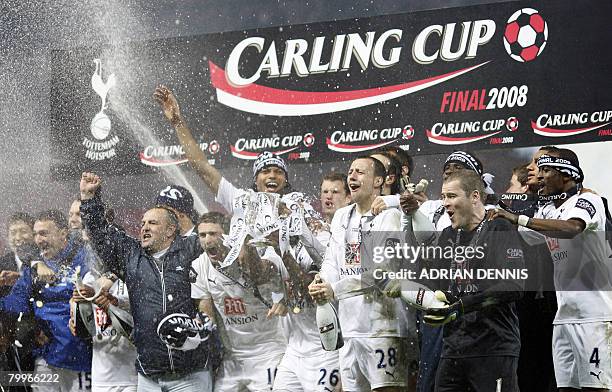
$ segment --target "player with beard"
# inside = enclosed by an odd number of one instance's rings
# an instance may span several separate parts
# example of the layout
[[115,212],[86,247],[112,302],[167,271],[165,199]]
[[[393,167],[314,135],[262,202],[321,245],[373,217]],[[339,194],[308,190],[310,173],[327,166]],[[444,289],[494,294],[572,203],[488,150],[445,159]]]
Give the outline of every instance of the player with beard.
[[[343,389],[349,391],[400,391],[407,386],[406,348],[405,343],[406,331],[405,308],[399,298],[391,299],[378,291],[341,300],[339,304],[339,319],[345,344],[340,350],[340,366]],[[370,211],[373,200],[380,194],[386,173],[383,165],[376,159],[369,157],[361,157],[353,161],[349,169],[347,179],[354,204],[338,209],[332,221],[332,234],[321,270],[322,283],[313,282],[310,286],[310,293],[315,301],[329,301],[335,299],[335,289],[346,280],[358,279],[365,270],[360,260],[361,236],[371,232],[388,231],[399,231],[401,213],[396,209],[388,209],[375,216]]]
[[[441,309],[428,309],[424,317],[425,322],[435,325],[444,325],[443,349],[436,375],[435,392],[487,391],[491,390],[514,392],[518,390],[516,371],[520,347],[518,320],[513,301],[520,298],[521,282],[510,279],[496,280],[458,275],[456,279],[441,282],[449,306]],[[438,247],[452,246],[455,250],[470,248],[477,250],[472,258],[462,260],[458,258],[443,258],[437,261],[442,266],[453,271],[468,270],[475,268],[519,270],[523,267],[523,255],[516,230],[503,219],[487,220],[484,206],[485,194],[483,183],[479,175],[473,171],[463,171],[447,175],[442,187],[442,201],[452,226],[443,229],[438,240]]]
[[[195,276],[192,280],[192,298],[196,300],[201,311],[214,315],[218,319],[225,351],[221,369],[215,380],[215,391],[223,392],[271,390],[277,366],[286,349],[286,342],[283,336],[279,317],[268,318],[269,308],[260,292],[267,283],[260,269],[258,276],[248,276],[247,280],[220,271],[214,267],[224,260],[228,250],[223,244],[222,236],[229,230],[229,220],[222,213],[210,212],[202,215],[198,223],[197,230],[201,246],[206,251],[191,264]],[[237,260],[241,265],[255,258],[260,263],[259,257],[255,251],[246,249],[249,245],[244,245],[244,250]],[[260,283],[254,287],[253,282]]]
[[608,391],[612,378],[611,347],[610,332],[612,328],[612,293],[609,289],[612,279],[612,269],[609,246],[605,239],[605,215],[603,202],[601,197],[582,188],[583,175],[577,155],[569,149],[556,149],[540,156],[537,161],[541,197],[551,199],[548,203],[540,207],[533,218],[522,215],[516,215],[500,209],[494,214],[519,225],[519,231],[528,243],[547,243],[554,265],[554,277],[558,306],[553,329],[553,357],[557,386],[560,391]]
[[[209,164],[204,153],[199,147],[181,114],[177,100],[167,87],[160,86],[155,90],[154,98],[160,105],[166,117],[175,129],[179,140],[185,151],[186,156],[196,172],[215,195],[217,200],[230,214],[234,214],[233,202],[248,191],[236,187],[224,178],[218,170]],[[333,355],[328,355],[324,363],[320,363],[321,357],[312,357],[312,348],[319,345],[319,337],[315,322],[314,305],[299,313],[292,312],[288,317],[282,319],[283,327],[288,336],[288,353],[293,353],[302,363],[290,360],[283,365],[287,372],[282,372],[280,376],[292,376],[292,380],[282,381],[282,385],[292,385],[297,377],[300,385],[305,378],[311,378],[303,382],[307,385],[316,384],[320,377],[318,373],[304,372],[303,369],[324,369],[329,374],[337,368],[337,360],[334,361]],[[325,246],[303,225],[305,231],[299,238],[303,245],[300,250],[295,246],[281,258],[289,276],[289,284],[298,297],[305,298],[307,293],[307,287],[314,277],[310,272],[316,270],[325,251]],[[282,158],[270,152],[265,151],[258,156],[253,165],[253,191],[273,193],[285,195],[293,191],[289,183],[286,163]],[[272,303],[271,315],[284,316],[287,311],[284,301]]]

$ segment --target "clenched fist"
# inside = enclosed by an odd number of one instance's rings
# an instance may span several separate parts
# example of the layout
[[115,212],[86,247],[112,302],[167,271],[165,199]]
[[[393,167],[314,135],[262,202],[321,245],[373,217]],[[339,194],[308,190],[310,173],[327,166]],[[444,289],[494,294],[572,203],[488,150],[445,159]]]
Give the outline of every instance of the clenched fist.
[[81,200],[88,200],[94,197],[96,193],[101,187],[101,178],[94,173],[87,172],[83,172],[81,177],[80,184],[80,190]]

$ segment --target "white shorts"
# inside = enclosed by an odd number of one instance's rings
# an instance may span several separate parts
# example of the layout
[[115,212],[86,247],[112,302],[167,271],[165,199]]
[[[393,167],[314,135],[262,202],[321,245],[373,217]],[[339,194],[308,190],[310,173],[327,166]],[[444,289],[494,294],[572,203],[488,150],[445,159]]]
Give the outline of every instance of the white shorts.
[[67,369],[56,367],[48,364],[43,358],[39,357],[35,361],[34,373],[52,373],[54,382],[50,383],[32,384],[32,390],[38,392],[70,392],[79,391],[79,372]]
[[593,323],[569,324],[562,324],[554,325],[553,332],[553,358],[555,374],[558,388],[609,388],[612,383],[612,322],[591,322]]
[[261,356],[250,358],[241,359],[225,357],[215,381],[214,388],[214,392],[271,391],[278,366],[282,358],[284,353],[280,352],[265,357]]
[[91,392],[137,392],[137,386],[135,385],[121,386],[100,386],[92,385],[91,390]]
[[339,355],[337,351],[325,351],[321,350],[321,354],[307,357],[301,357],[289,352],[285,353],[281,362],[278,367],[273,390],[276,391],[301,392],[299,391],[312,392],[327,391],[338,392],[342,390],[342,386],[339,367]]
[[406,351],[406,339],[395,337],[384,337],[376,338],[352,337],[344,339],[344,345],[340,350],[340,364],[343,389],[346,392],[369,391],[376,388],[395,386],[407,386],[409,364]]

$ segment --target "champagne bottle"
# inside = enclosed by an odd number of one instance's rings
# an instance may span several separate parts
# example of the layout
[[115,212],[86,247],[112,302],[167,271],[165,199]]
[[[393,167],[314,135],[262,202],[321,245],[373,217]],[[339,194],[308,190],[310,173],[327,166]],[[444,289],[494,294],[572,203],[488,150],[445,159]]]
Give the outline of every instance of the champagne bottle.
[[[334,351],[343,347],[344,343],[336,309],[330,302],[326,300],[317,301],[316,312],[316,321],[319,332],[321,343],[324,350],[329,351]],[[322,281],[317,277],[316,283],[322,283]]]

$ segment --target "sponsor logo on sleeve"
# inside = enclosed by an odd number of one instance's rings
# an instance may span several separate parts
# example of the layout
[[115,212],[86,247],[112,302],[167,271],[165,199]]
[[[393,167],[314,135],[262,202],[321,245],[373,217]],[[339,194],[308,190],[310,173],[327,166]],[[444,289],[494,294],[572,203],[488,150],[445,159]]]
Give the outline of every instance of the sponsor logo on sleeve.
[[593,204],[587,200],[582,198],[579,198],[576,203],[576,207],[579,208],[584,209],[588,213],[591,218],[593,218],[596,212],[596,210]]
[[556,251],[556,250],[560,249],[559,239],[555,238],[546,237],[546,242],[550,252]]

